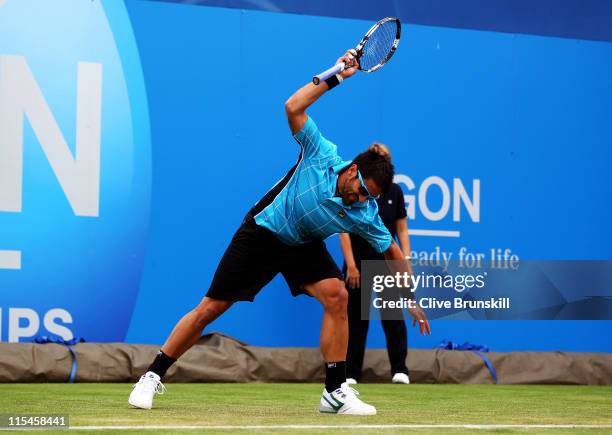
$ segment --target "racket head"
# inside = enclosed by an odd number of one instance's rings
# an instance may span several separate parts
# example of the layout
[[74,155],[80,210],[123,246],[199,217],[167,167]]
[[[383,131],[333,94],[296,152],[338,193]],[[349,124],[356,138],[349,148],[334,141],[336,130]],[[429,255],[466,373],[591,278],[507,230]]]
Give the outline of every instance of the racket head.
[[365,72],[373,72],[380,68],[392,57],[396,50],[400,40],[401,32],[401,24],[399,19],[394,17],[387,17],[380,20],[370,28],[356,48],[357,54],[359,61],[359,69]]

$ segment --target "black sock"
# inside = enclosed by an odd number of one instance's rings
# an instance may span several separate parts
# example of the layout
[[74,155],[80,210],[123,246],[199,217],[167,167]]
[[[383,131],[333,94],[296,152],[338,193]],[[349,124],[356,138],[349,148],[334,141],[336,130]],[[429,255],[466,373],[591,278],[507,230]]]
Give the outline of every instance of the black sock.
[[330,362],[326,363],[326,374],[325,387],[328,392],[332,392],[341,386],[346,380],[346,361],[341,361],[339,362]]
[[150,366],[147,371],[153,372],[160,376],[160,379],[164,377],[167,371],[174,362],[177,360],[166,355],[161,349],[157,354],[153,362]]

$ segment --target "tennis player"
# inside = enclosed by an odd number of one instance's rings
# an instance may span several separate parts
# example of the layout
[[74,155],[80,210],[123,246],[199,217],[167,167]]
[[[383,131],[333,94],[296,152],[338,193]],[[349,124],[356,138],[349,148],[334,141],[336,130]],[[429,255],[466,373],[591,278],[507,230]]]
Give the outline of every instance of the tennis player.
[[[315,297],[324,308],[319,345],[326,364],[326,379],[319,406],[320,412],[359,415],[374,415],[377,409],[358,398],[355,391],[346,384],[346,361],[348,337],[347,306],[348,296],[341,273],[322,241],[334,233],[353,232],[360,235],[388,260],[406,260],[379,217],[375,198],[389,189],[393,176],[393,167],[389,160],[372,151],[361,152],[353,161],[344,161],[338,156],[336,145],[323,137],[316,124],[304,111],[326,92],[354,74],[358,66],[353,51],[349,51],[336,62],[345,62],[348,68],[317,86],[310,83],[298,90],[285,104],[290,129],[301,148],[297,163],[246,215],[219,264],[208,292],[199,304],[179,321],[146,372],[134,387],[128,401],[134,407],[151,409],[155,394],[165,391],[161,381],[169,367],[200,338],[203,329],[238,301],[253,301],[258,292],[279,273],[283,275],[293,295],[305,294]],[[418,307],[410,312],[420,323],[422,334],[430,330],[425,314]]]

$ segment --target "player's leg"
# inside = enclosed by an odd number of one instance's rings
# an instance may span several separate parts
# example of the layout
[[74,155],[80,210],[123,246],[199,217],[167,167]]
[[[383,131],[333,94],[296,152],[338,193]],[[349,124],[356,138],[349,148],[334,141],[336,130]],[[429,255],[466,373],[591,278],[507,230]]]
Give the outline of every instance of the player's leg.
[[348,341],[348,316],[347,312],[348,294],[342,280],[335,278],[331,278],[313,283],[302,285],[305,290],[322,304],[324,310],[321,328],[320,343],[322,353],[326,363],[326,377],[325,386],[320,403],[320,412],[357,415],[376,415],[376,409],[360,400],[353,389],[346,384],[346,356]]
[[218,266],[206,297],[177,323],[169,337],[147,371],[135,386],[128,401],[133,406],[146,409],[151,409],[154,395],[164,390],[161,380],[171,365],[199,339],[204,328],[221,315],[236,301],[253,301],[255,296],[278,272],[278,268],[269,258],[270,250],[276,249],[275,243],[279,243],[268,231],[258,226],[251,220],[245,220],[233,238]]
[[167,371],[176,361],[179,357],[198,341],[204,328],[217,318],[231,306],[232,302],[213,299],[206,297],[196,307],[184,316],[175,326],[172,332],[145,373],[134,387],[127,402],[132,406],[144,409],[152,409],[154,394],[163,394],[165,388],[161,382]]
[[[208,297],[204,297],[200,303],[177,323],[170,335],[161,349],[164,354],[176,360],[194,344],[199,340],[205,327],[226,311],[233,303],[232,301],[219,300]],[[165,372],[159,376],[163,377]]]
[[[329,278],[314,283],[302,285],[309,294],[317,299],[323,306],[324,311],[321,329],[320,344],[321,351],[324,357],[327,362],[341,362],[345,369],[345,364],[348,341],[348,316],[347,312],[348,294],[343,282],[339,279],[335,278]],[[338,379],[341,381],[331,387],[339,387],[341,383],[346,380],[344,371],[344,379]]]
[[294,296],[305,293],[316,298],[323,305],[323,316],[320,337],[320,347],[325,361],[326,379],[319,406],[320,412],[359,415],[372,415],[376,413],[376,409],[360,400],[353,389],[346,384],[346,359],[348,340],[348,315],[347,311],[348,297],[341,272],[327,250],[323,241],[317,241],[296,247],[287,247],[283,256],[281,271],[288,283]]
[[342,274],[335,262],[327,250],[324,241],[314,241],[303,245],[295,246],[285,246],[283,255],[278,257],[281,263],[281,271],[294,296],[305,293],[316,298],[323,306],[324,310],[320,341],[321,350],[326,361],[330,363],[340,363],[339,368],[342,372],[341,379],[332,386],[337,388],[341,382],[345,382],[345,366],[348,338],[348,329],[347,312],[348,294],[345,288]]

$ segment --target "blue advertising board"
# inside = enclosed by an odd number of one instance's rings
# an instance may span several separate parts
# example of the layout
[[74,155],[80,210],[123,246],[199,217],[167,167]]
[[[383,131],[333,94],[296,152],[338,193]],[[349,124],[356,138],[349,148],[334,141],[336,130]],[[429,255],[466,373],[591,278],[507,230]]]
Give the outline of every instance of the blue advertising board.
[[[163,342],[176,321],[205,295],[218,261],[245,213],[294,163],[299,150],[287,127],[283,101],[355,43],[373,22],[368,20],[146,1],[72,1],[38,2],[5,0],[0,8],[0,341],[27,341],[38,335],[82,336],[91,341]],[[612,184],[607,181],[612,139],[609,120],[612,109],[612,42],[591,40],[408,23],[395,57],[379,73],[357,75],[317,102],[309,112],[346,160],[376,140],[390,145],[397,172],[396,181],[404,189],[413,251],[421,256],[444,252],[538,260],[611,259]],[[537,350],[612,351],[612,321],[435,321],[431,338],[411,334],[411,345],[430,348],[442,340],[482,342],[495,350]],[[317,346],[321,309],[311,297],[292,298],[284,282],[278,277],[251,303],[239,303],[210,327],[252,344],[278,346]],[[369,346],[385,345],[379,325],[373,325]],[[342,261],[335,236],[327,242],[338,263]]]

